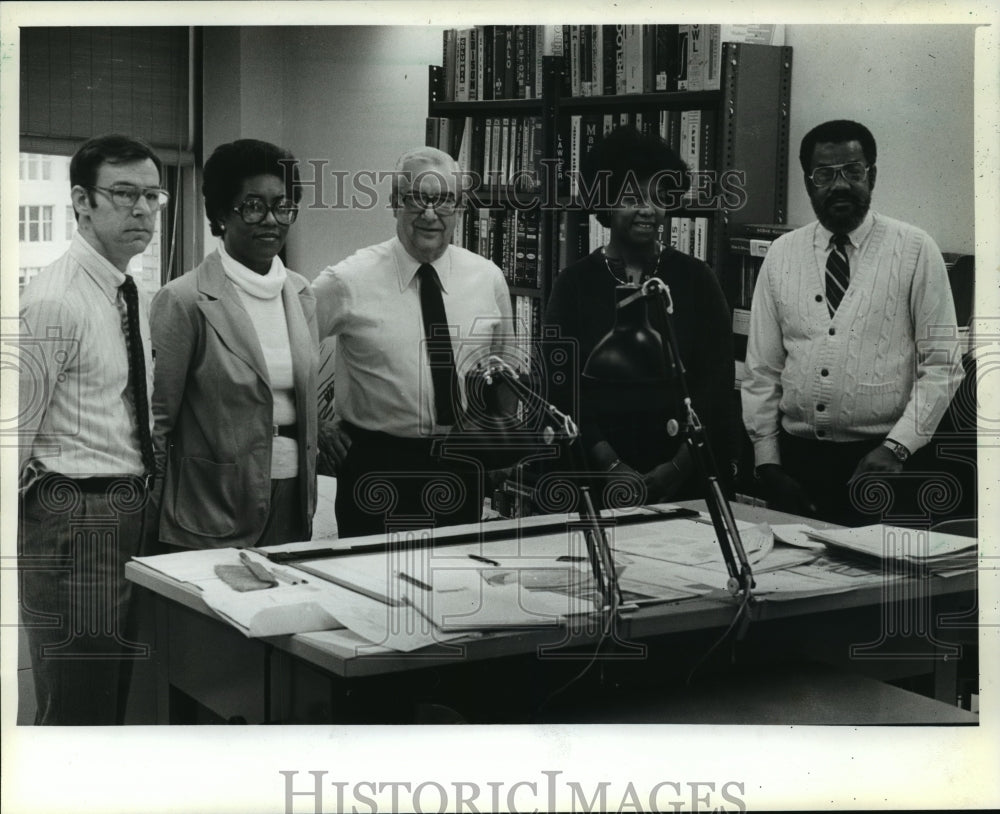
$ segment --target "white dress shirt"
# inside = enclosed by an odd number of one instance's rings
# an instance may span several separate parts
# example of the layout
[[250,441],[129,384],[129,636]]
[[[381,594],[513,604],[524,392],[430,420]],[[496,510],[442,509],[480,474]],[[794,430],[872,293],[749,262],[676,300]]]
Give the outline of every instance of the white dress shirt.
[[[320,273],[314,281],[320,339],[335,334],[335,398],[337,414],[356,426],[404,437],[423,437],[443,431],[435,422],[434,394],[426,348],[416,272],[420,265],[396,238],[366,248]],[[509,291],[501,270],[489,260],[459,247],[451,246],[432,264],[440,277],[460,385],[464,397],[464,375],[479,362],[485,363],[491,352],[504,352],[505,344],[513,341],[512,314]]]

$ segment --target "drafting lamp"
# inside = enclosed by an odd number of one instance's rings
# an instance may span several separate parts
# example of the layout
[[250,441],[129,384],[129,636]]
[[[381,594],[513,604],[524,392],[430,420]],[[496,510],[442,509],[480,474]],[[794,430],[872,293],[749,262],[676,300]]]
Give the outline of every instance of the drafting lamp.
[[[677,404],[683,425],[672,418],[665,429],[671,436],[682,433],[704,486],[704,495],[729,576],[726,587],[733,596],[741,593],[748,599],[754,584],[752,573],[730,505],[719,483],[715,461],[707,442],[707,434],[692,404],[673,326],[673,303],[668,286],[654,276],[641,285],[617,286],[616,325],[593,349],[583,370],[584,385],[599,388],[640,383],[652,384],[673,382],[678,397]],[[651,300],[660,309],[666,329],[662,339],[649,323],[647,304]]]

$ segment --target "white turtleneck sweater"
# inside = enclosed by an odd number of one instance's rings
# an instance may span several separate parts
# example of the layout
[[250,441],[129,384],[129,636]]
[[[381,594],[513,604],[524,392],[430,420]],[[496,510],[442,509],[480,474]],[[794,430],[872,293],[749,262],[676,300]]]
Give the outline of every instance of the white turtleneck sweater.
[[[276,255],[273,259],[271,267],[267,274],[258,274],[237,261],[228,254],[221,240],[219,250],[221,262],[226,276],[235,287],[255,329],[265,362],[272,394],[273,408],[272,424],[280,426],[296,423],[295,396],[293,378],[293,365],[285,313],[281,293],[287,275],[284,265]],[[296,439],[279,436],[273,437],[271,473],[272,480],[295,477],[298,473],[298,445]]]

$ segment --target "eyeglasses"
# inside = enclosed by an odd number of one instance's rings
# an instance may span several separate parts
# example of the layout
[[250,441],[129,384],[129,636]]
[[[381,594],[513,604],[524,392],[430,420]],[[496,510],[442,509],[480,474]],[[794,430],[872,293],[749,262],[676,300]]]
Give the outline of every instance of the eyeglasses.
[[452,194],[438,197],[408,193],[401,196],[403,207],[408,211],[414,213],[424,212],[428,208],[433,208],[437,214],[446,216],[454,213],[458,206],[456,199]]
[[818,187],[824,187],[833,184],[839,174],[849,183],[861,183],[867,176],[870,167],[862,162],[852,162],[844,164],[817,167],[808,178]]
[[149,188],[142,188],[130,186],[118,186],[112,187],[90,186],[89,189],[95,190],[105,193],[116,207],[123,208],[130,208],[135,206],[141,196],[151,211],[155,211],[169,203],[169,193],[165,190],[153,187]]
[[262,199],[255,197],[248,197],[238,206],[233,208],[247,225],[252,225],[262,222],[266,217],[268,212],[272,213],[277,223],[287,225],[294,223],[297,217],[298,206],[284,198],[279,199],[269,206]]

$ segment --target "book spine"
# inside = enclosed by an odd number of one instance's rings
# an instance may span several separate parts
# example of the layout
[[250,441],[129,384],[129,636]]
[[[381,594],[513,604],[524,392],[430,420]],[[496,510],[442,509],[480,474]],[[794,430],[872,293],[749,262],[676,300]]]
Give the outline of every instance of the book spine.
[[478,59],[479,53],[479,32],[477,28],[470,28],[469,33],[468,56],[469,65],[468,70],[468,100],[479,100],[479,83],[478,85],[480,67]]
[[642,87],[644,93],[654,92],[655,88],[654,59],[655,59],[655,26],[649,24],[640,26],[642,33],[641,41],[642,43]]
[[690,90],[689,85],[689,71],[691,63],[690,50],[691,24],[678,24],[676,56],[677,54],[677,73],[676,90],[681,91]]
[[523,24],[514,26],[515,43],[514,79],[516,91],[511,95],[517,98],[526,98],[527,88],[527,78],[526,74],[527,60],[526,28]]
[[539,288],[540,281],[539,268],[540,228],[540,214],[537,209],[522,211],[524,221],[525,273],[525,285],[535,288]]
[[642,47],[641,26],[635,25],[627,25],[625,40],[625,60],[626,82],[625,92],[629,94],[642,93]]
[[578,177],[580,162],[581,130],[581,115],[575,114],[570,117],[570,162],[569,193],[571,198],[576,199],[578,192]]
[[591,64],[592,68],[591,95],[603,95],[604,83],[603,72],[604,68],[603,37],[604,26],[596,25],[591,26],[592,34]]
[[601,65],[602,84],[599,92],[603,95],[613,95],[617,92],[616,83],[617,25],[603,25],[601,36]]
[[622,24],[616,24],[615,29],[615,95],[622,95],[626,93],[627,84],[626,77],[626,26]]
[[570,92],[573,97],[581,96],[580,56],[580,25],[570,25],[570,33],[569,70],[571,85]]
[[456,49],[457,31],[453,29],[446,29],[443,35],[443,73],[445,85],[444,90],[444,101],[455,101],[455,86],[457,70],[456,61]]
[[579,30],[580,96],[593,96],[592,57],[592,25],[580,25]]
[[471,163],[473,127],[471,118],[465,118],[460,139],[460,146],[456,158],[460,171],[468,173]]
[[677,90],[677,25],[658,24],[654,26],[654,53],[653,58],[654,90],[661,92],[668,92]]
[[494,80],[494,56],[493,52],[495,35],[494,26],[482,26],[480,30],[479,39],[481,46],[481,55],[482,79],[480,83],[480,98],[487,101],[493,100],[495,87]]
[[564,196],[570,195],[570,180],[572,176],[571,155],[572,132],[570,118],[562,116],[557,119],[556,126],[556,165],[557,195]]
[[505,61],[506,57],[506,48],[507,34],[506,27],[498,25],[494,27],[494,66],[493,70],[494,82],[494,94],[493,98],[497,100],[505,98],[505,89],[504,85],[506,73]]
[[458,31],[457,36],[457,50],[456,57],[457,75],[455,91],[455,101],[468,101],[469,97],[468,93],[469,89],[467,73],[469,66],[468,54],[469,38],[469,33],[468,29],[463,29]]

